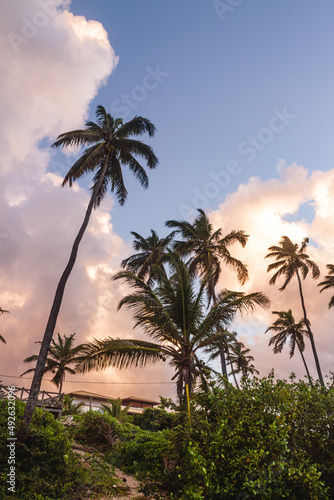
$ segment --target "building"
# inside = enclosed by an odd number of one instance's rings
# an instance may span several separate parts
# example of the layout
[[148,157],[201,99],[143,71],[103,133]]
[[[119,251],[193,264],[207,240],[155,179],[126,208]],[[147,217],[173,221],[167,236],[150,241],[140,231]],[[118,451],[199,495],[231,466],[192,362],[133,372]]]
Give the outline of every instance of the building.
[[[87,411],[92,410],[99,411],[103,411],[102,404],[110,404],[110,400],[115,399],[108,396],[94,393],[83,390],[69,392],[68,395],[74,398],[73,403],[76,404],[83,402],[84,406],[82,407],[82,411]],[[159,402],[143,398],[131,396],[126,398],[121,399],[122,403],[122,409],[129,405],[128,414],[138,414],[142,413],[145,408],[153,408],[161,403]]]

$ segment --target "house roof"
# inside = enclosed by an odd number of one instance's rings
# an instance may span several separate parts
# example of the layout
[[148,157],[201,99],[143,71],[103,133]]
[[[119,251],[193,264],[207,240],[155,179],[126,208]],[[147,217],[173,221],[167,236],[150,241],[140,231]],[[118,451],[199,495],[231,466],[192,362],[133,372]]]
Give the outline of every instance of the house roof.
[[161,403],[153,400],[138,397],[130,396],[129,397],[123,398],[122,397],[122,401],[133,401],[145,403],[156,405],[158,405]]
[[107,401],[108,400],[113,400],[114,398],[107,396],[94,393],[83,390],[79,390],[77,391],[73,391],[69,393],[67,393],[71,396],[85,397],[87,398],[91,397],[93,398]]
[[[95,399],[102,400],[104,401],[117,399],[110,396],[103,395],[86,391],[84,390],[80,390],[76,391],[72,391],[68,394],[71,396],[75,396],[85,398],[89,398],[91,397]],[[154,405],[158,405],[161,403],[156,401],[148,399],[132,396],[130,396],[125,398],[121,398],[122,402],[125,401],[132,401],[150,404]]]

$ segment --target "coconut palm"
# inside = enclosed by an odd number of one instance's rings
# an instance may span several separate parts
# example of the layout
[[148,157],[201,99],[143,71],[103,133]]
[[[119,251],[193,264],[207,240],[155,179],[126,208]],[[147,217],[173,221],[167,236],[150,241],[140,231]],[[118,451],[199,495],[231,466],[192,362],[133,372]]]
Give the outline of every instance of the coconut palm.
[[102,404],[100,405],[104,408],[104,413],[106,413],[117,419],[118,421],[122,422],[126,421],[127,414],[130,407],[130,405],[126,406],[127,407],[122,408],[122,403],[121,398],[116,398],[118,399],[111,400],[109,401],[110,405]]
[[[67,337],[65,334],[62,338],[58,332],[58,342],[52,339],[44,371],[44,373],[51,373],[54,375],[50,382],[54,383],[59,390],[59,394],[61,394],[66,373],[75,374],[75,370],[69,366],[78,362],[85,348],[85,344],[81,344],[74,347],[74,341],[75,333]],[[33,355],[24,359],[24,363],[36,362],[38,359],[38,355]],[[31,368],[23,373],[22,376],[28,373],[35,372],[35,368]],[[42,342],[35,342],[40,344]]]
[[167,359],[174,369],[178,396],[180,400],[191,395],[198,377],[205,381],[207,368],[200,358],[201,352],[217,339],[217,325],[228,320],[239,311],[253,310],[257,305],[264,306],[268,305],[268,299],[261,293],[245,294],[238,292],[224,291],[217,296],[217,303],[208,311],[203,297],[210,275],[198,286],[196,278],[179,256],[170,253],[170,266],[171,274],[168,278],[160,268],[155,267],[154,272],[158,274],[158,279],[154,281],[154,287],[150,287],[146,282],[130,271],[122,271],[113,278],[124,280],[134,291],[121,300],[119,308],[125,306],[131,311],[136,322],[154,342],[115,339],[95,340],[86,348],[86,358],[78,365],[78,371],[82,373],[95,369],[104,369],[109,367],[122,368],[129,368],[133,366],[142,366]]
[[[327,289],[332,288],[334,287],[334,265],[328,263],[327,267],[329,270],[329,275],[326,276],[324,281],[318,284],[318,286],[322,286],[323,288],[319,291],[321,292]],[[332,296],[329,303],[328,307],[330,308],[334,306],[334,296]]]
[[[201,279],[207,279],[208,305],[212,300],[215,304],[217,299],[215,289],[221,274],[221,261],[226,265],[236,271],[238,280],[243,285],[248,278],[248,274],[247,267],[239,260],[233,257],[229,252],[228,247],[237,242],[244,246],[246,245],[248,237],[244,231],[238,230],[234,230],[222,237],[222,229],[214,230],[205,213],[202,209],[198,209],[199,214],[193,224],[186,221],[179,221],[171,220],[166,222],[167,227],[175,228],[181,235],[184,240],[175,242],[174,247],[175,251],[183,256],[191,256],[190,261],[190,272],[197,272]],[[226,353],[225,349],[219,348],[222,372],[223,375],[228,378],[225,355]]]
[[245,380],[250,374],[259,374],[259,372],[251,362],[255,359],[249,354],[251,349],[246,348],[242,342],[237,342],[232,345],[230,355],[231,365],[236,367],[231,371],[237,374],[241,372],[242,376],[241,375],[241,380]]
[[109,187],[121,205],[126,201],[127,191],[123,181],[122,166],[127,166],[132,174],[138,179],[143,187],[148,187],[148,176],[137,158],[143,158],[149,168],[156,168],[158,161],[151,147],[132,138],[146,132],[152,137],[155,132],[155,127],[149,120],[138,116],[125,124],[119,117],[115,119],[101,106],[97,106],[96,114],[97,122],[87,121],[85,129],[70,131],[59,136],[53,147],[80,146],[87,146],[86,150],[70,169],[63,182],[63,186],[68,183],[71,187],[74,182],[87,173],[93,173],[93,183],[91,196],[83,222],[75,239],[68,262],[58,284],[43,339],[30,392],[23,419],[19,437],[22,441],[26,435],[31,422],[41,384],[49,348],[54,331],[66,284],[75,263],[80,242],[87,227],[93,208],[99,206]]
[[277,333],[272,336],[269,342],[269,346],[274,345],[273,350],[274,354],[281,353],[285,343],[289,343],[290,348],[289,352],[290,358],[294,356],[296,346],[297,346],[302,358],[307,375],[311,384],[313,383],[303,354],[305,347],[304,336],[309,337],[309,333],[307,329],[305,329],[305,320],[303,319],[296,323],[290,308],[288,311],[273,311],[278,317],[271,326],[267,328],[266,333],[270,331]]
[[[216,360],[219,356],[220,360],[223,374],[227,373],[227,365],[225,356],[226,354],[228,364],[232,365],[231,364],[230,354],[230,350],[237,341],[237,332],[229,332],[228,330],[220,329],[216,339],[206,350],[207,353],[210,354],[210,360]],[[236,387],[239,389],[239,387],[234,371],[232,373]]]
[[319,277],[320,271],[316,263],[309,258],[305,251],[309,240],[305,237],[300,246],[291,242],[287,236],[283,236],[278,246],[272,246],[267,249],[271,252],[266,255],[266,258],[273,258],[277,261],[267,266],[267,272],[275,271],[269,282],[270,284],[274,285],[279,277],[285,278],[283,284],[280,288],[282,292],[290,282],[295,275],[297,277],[300,297],[305,325],[308,331],[316,366],[319,379],[324,387],[324,383],[313,334],[310,327],[310,323],[307,317],[305,303],[302,288],[301,277],[304,281],[310,271],[315,279]]
[[248,277],[247,267],[239,260],[233,257],[227,248],[238,241],[244,247],[246,244],[248,237],[244,231],[238,230],[234,230],[222,237],[222,229],[214,230],[205,213],[202,209],[198,209],[199,214],[193,224],[186,221],[180,221],[170,220],[165,223],[167,227],[174,228],[180,233],[185,241],[176,241],[173,248],[180,256],[191,256],[190,263],[190,272],[197,272],[200,277],[207,280],[207,288],[209,305],[211,300],[216,301],[215,287],[221,274],[221,261],[227,266],[236,271],[237,277],[241,284],[244,284]]
[[157,233],[152,229],[149,237],[145,238],[135,232],[130,232],[135,238],[133,245],[135,251],[139,252],[122,261],[122,267],[136,274],[149,284],[152,284],[154,275],[151,271],[153,264],[163,268],[164,264],[168,261],[168,248],[176,232],[173,232],[164,238],[159,238]]
[[[0,314],[8,313],[10,311],[3,310],[0,306]],[[0,341],[4,343],[6,343],[6,341],[2,335],[0,335]]]

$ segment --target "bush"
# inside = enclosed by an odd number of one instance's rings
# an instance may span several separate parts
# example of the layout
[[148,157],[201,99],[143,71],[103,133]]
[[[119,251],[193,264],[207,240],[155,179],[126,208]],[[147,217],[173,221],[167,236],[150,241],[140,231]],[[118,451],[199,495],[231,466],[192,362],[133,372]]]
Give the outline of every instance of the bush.
[[[7,476],[9,471],[7,442],[8,432],[8,417],[7,400],[0,400],[0,455],[2,459],[0,466],[0,499],[38,500],[58,500],[94,498],[101,494],[113,494],[120,493],[125,488],[121,486],[113,487],[119,482],[114,477],[114,469],[99,456],[95,454],[80,458],[71,450],[71,442],[66,429],[49,412],[36,408],[29,433],[24,443],[15,442],[15,493],[8,491]],[[15,407],[16,426],[15,433],[17,433],[24,411],[24,404],[16,400]]]
[[143,430],[156,431],[160,430],[171,429],[175,425],[174,423],[175,417],[174,413],[168,412],[166,410],[158,408],[147,408],[140,414],[134,414],[132,422]]
[[[0,454],[2,458],[0,469],[0,498],[39,499],[72,498],[70,494],[75,487],[77,475],[76,466],[76,459],[73,454],[70,443],[60,423],[56,421],[50,413],[37,408],[34,415],[30,431],[24,444],[15,441],[15,470],[16,494],[8,492],[7,475],[9,471],[7,442],[8,434],[8,417],[7,400],[0,400]],[[15,434],[17,433],[24,411],[24,404],[16,400],[15,409]]]
[[77,421],[80,425],[74,434],[75,439],[89,445],[97,448],[101,451],[105,451],[113,447],[122,425],[112,416],[106,413],[101,413],[91,410],[82,415]]
[[174,448],[176,456],[176,465],[166,476],[165,486],[170,492],[172,498],[188,500],[242,499],[325,499],[334,498],[334,421],[334,389],[323,390],[319,385],[313,388],[301,381],[289,383],[282,381],[274,382],[271,376],[263,379],[246,382],[242,390],[238,390],[229,385],[224,388],[212,386],[212,392],[199,394],[195,399],[190,429],[187,417],[173,431]]

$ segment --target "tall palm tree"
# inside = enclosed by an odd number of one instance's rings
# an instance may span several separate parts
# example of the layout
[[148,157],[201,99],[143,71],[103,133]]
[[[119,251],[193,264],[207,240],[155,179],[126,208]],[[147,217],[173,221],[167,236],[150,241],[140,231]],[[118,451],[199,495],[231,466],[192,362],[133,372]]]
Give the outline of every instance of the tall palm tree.
[[269,282],[272,286],[279,277],[284,277],[284,284],[280,287],[280,291],[283,291],[295,275],[297,277],[300,297],[305,325],[308,331],[314,357],[318,375],[320,382],[324,387],[324,383],[313,334],[310,327],[310,323],[307,317],[305,303],[302,288],[301,278],[305,280],[310,270],[314,279],[319,278],[320,271],[316,263],[309,258],[305,251],[309,240],[305,237],[300,246],[291,242],[287,236],[283,236],[278,246],[271,246],[268,250],[270,251],[265,258],[273,258],[277,261],[267,266],[267,272],[275,271]]
[[233,257],[227,248],[238,241],[244,247],[249,236],[242,230],[233,231],[222,237],[222,228],[214,231],[213,227],[205,213],[202,209],[198,209],[199,214],[193,224],[186,221],[180,221],[170,220],[166,222],[166,227],[175,228],[181,235],[184,241],[176,241],[174,245],[174,249],[180,256],[191,256],[190,265],[190,272],[197,272],[202,279],[207,279],[208,302],[216,301],[215,287],[221,274],[221,261],[227,266],[236,271],[239,282],[243,285],[248,278],[248,274],[247,267],[239,260]]
[[277,333],[272,336],[269,342],[269,346],[274,345],[273,352],[276,354],[281,353],[285,343],[289,343],[290,349],[289,353],[291,358],[294,355],[296,346],[297,346],[302,358],[307,375],[312,386],[312,380],[303,353],[305,347],[304,336],[310,337],[307,329],[305,329],[305,320],[303,319],[296,323],[290,308],[288,311],[273,311],[278,317],[271,326],[267,328],[266,333],[270,331]]
[[139,252],[122,261],[122,267],[136,274],[140,278],[141,278],[149,284],[152,284],[154,277],[154,273],[152,273],[152,266],[156,265],[162,267],[168,260],[168,248],[176,232],[173,232],[164,238],[159,238],[157,232],[151,229],[151,234],[149,237],[145,238],[135,232],[130,232],[135,238],[133,245],[135,251]]
[[[227,266],[236,271],[238,280],[243,285],[248,278],[248,274],[247,267],[242,262],[231,255],[228,247],[237,242],[244,247],[246,244],[249,236],[243,231],[239,230],[234,230],[223,237],[221,228],[215,231],[213,227],[205,213],[202,209],[198,209],[199,214],[193,224],[186,221],[180,221],[170,220],[166,222],[166,227],[175,228],[181,235],[184,241],[176,241],[174,245],[175,251],[183,256],[191,256],[190,261],[190,272],[197,272],[201,279],[207,279],[208,305],[212,300],[215,305],[217,298],[215,289],[222,271],[221,261]],[[228,379],[225,354],[226,350],[221,346],[219,350],[221,363],[222,373]]]
[[[3,310],[0,306],[0,314],[8,313],[10,311]],[[6,341],[2,335],[0,335],[0,340],[1,342],[6,343]]]
[[54,331],[66,284],[75,263],[80,242],[87,227],[93,208],[99,206],[109,187],[122,206],[127,198],[127,193],[122,174],[122,166],[127,166],[144,188],[148,187],[148,176],[137,158],[143,158],[149,168],[156,168],[158,161],[151,147],[132,138],[146,132],[152,137],[155,132],[155,127],[149,120],[138,116],[125,124],[120,118],[115,119],[101,106],[97,106],[96,114],[97,122],[87,121],[85,129],[67,132],[59,136],[53,147],[78,146],[88,146],[82,155],[69,170],[63,182],[63,186],[68,183],[71,187],[75,181],[87,173],[93,173],[93,180],[92,193],[83,222],[75,239],[68,263],[59,281],[44,335],[34,376],[19,435],[20,439],[24,439],[28,431],[36,404],[49,348]]
[[244,294],[239,292],[224,291],[218,295],[216,304],[208,311],[204,299],[208,278],[201,283],[199,287],[195,276],[179,256],[170,254],[170,268],[173,272],[169,277],[157,266],[154,271],[159,275],[159,279],[154,281],[153,288],[135,274],[128,271],[121,271],[113,279],[123,279],[134,291],[121,300],[119,307],[125,306],[132,311],[136,322],[154,342],[115,339],[95,340],[86,348],[86,357],[78,367],[78,371],[83,373],[95,369],[104,369],[109,367],[124,368],[135,366],[143,366],[167,359],[174,368],[178,397],[182,400],[191,395],[197,378],[206,379],[207,368],[199,357],[202,351],[217,339],[217,324],[225,321],[237,312],[253,310],[257,305],[264,306],[268,305],[268,299],[261,293]]
[[251,349],[246,348],[242,342],[236,342],[232,347],[230,355],[231,365],[236,367],[231,371],[234,373],[242,373],[241,379],[244,380],[251,374],[259,374],[259,372],[251,362],[254,361],[254,357],[249,354]]
[[[74,347],[74,341],[75,333],[67,337],[65,334],[62,338],[58,332],[58,342],[52,339],[44,370],[44,374],[48,372],[54,375],[51,382],[54,383],[59,390],[59,394],[61,394],[66,373],[75,374],[75,370],[69,366],[76,363],[81,358],[81,354],[84,352],[85,344],[81,344]],[[24,363],[36,362],[38,359],[38,355],[33,355],[24,359]],[[31,368],[23,373],[22,376],[28,373],[35,372],[35,368]],[[36,342],[40,344],[42,342]]]
[[[334,287],[334,265],[328,263],[327,267],[329,270],[329,275],[326,276],[324,281],[318,284],[318,286],[322,286],[323,287],[320,291],[320,293],[325,290]],[[330,308],[334,306],[334,296],[332,296],[329,303],[328,307]]]

